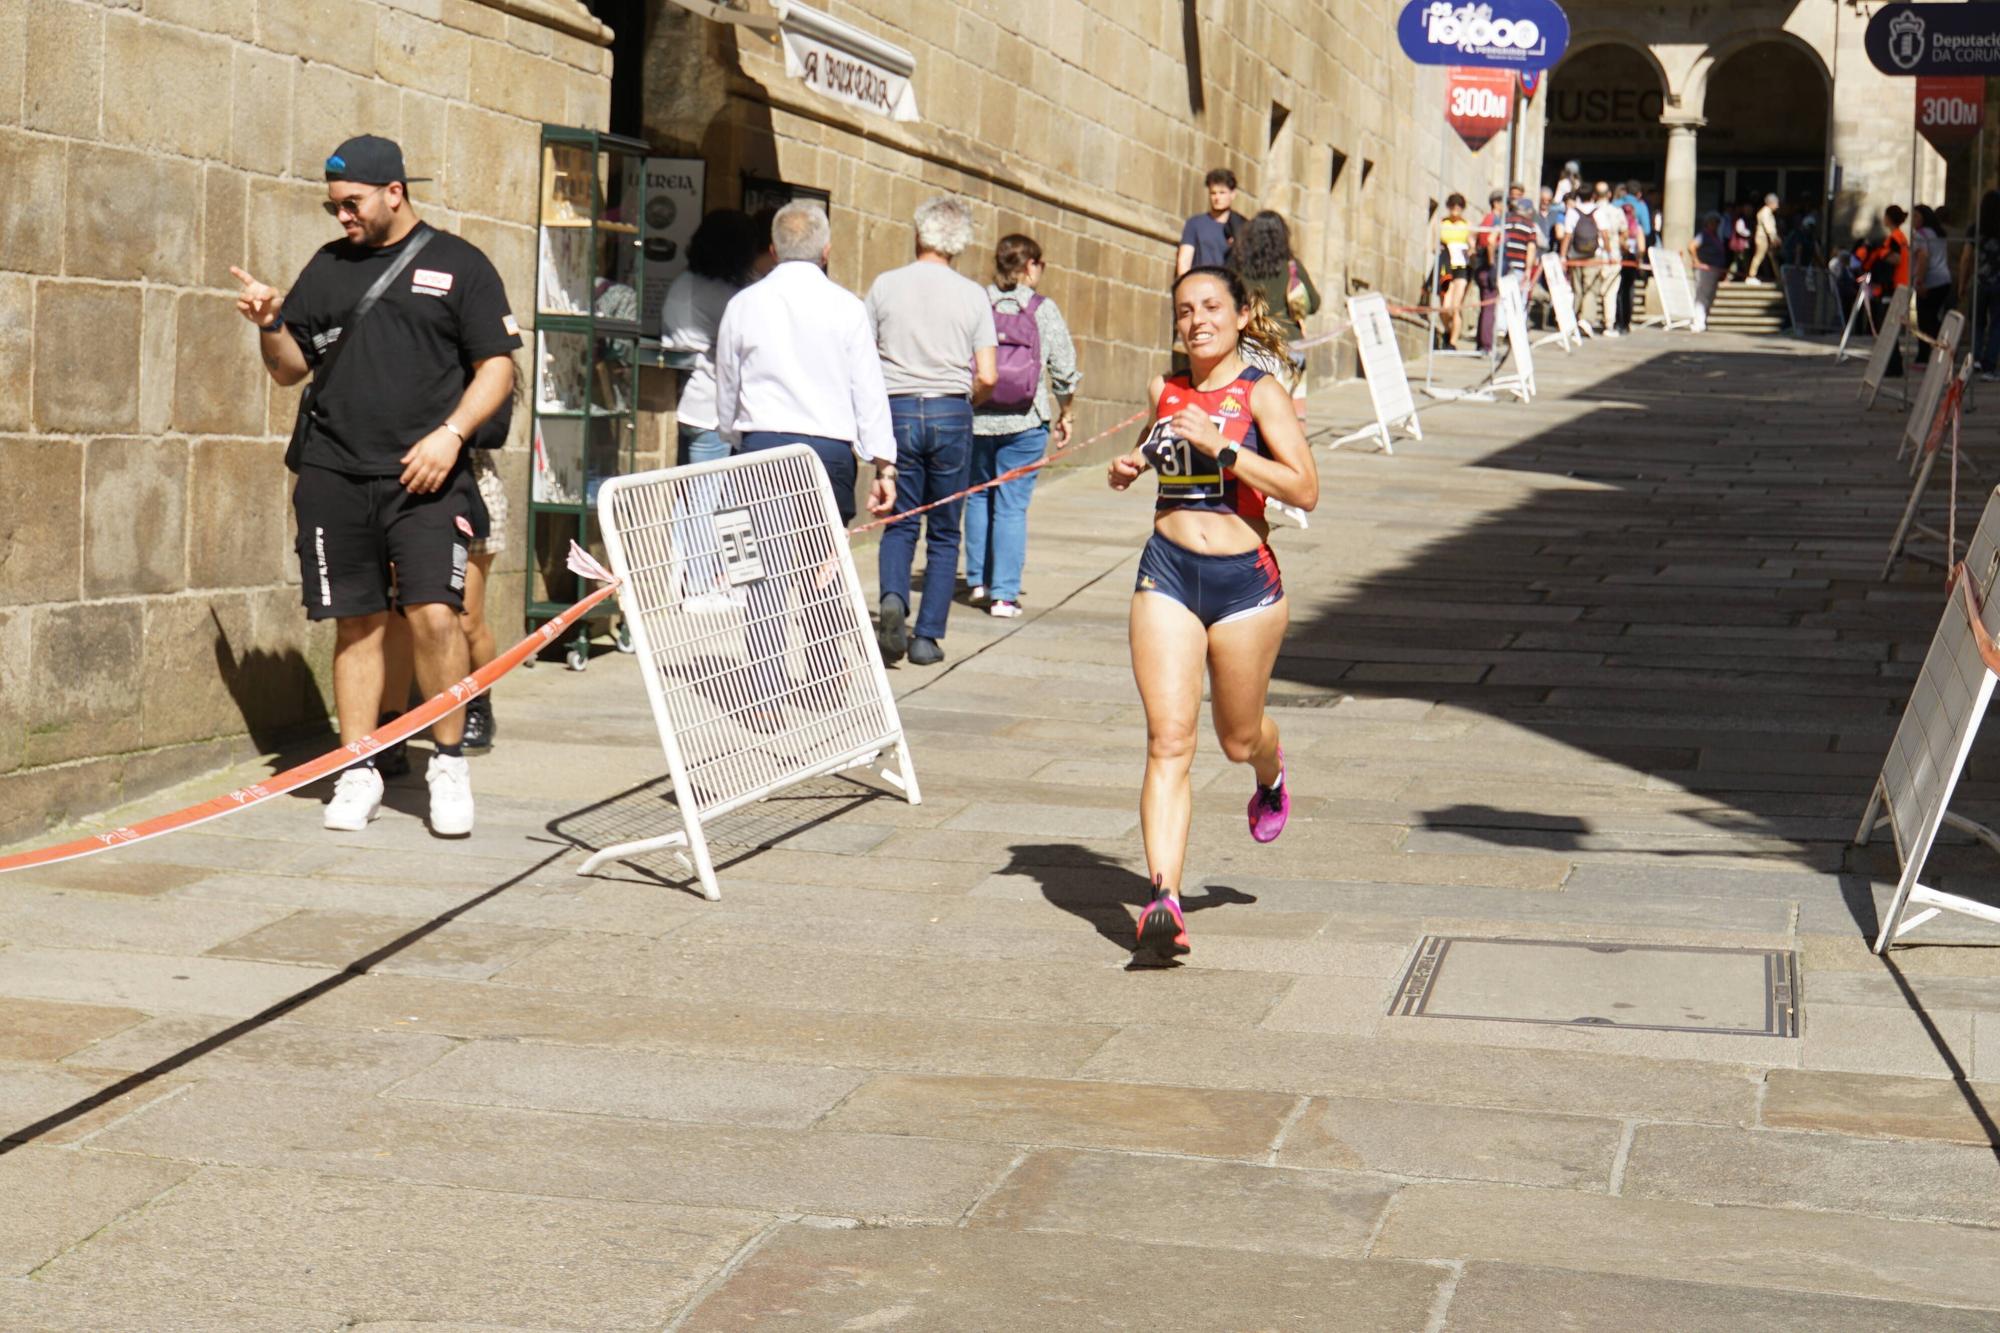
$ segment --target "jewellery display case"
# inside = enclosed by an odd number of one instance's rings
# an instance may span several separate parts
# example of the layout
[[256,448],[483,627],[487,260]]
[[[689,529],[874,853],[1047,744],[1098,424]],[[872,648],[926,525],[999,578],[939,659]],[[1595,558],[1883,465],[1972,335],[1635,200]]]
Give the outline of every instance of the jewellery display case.
[[[542,127],[538,256],[532,368],[532,448],[526,617],[530,629],[553,618],[586,592],[564,565],[569,541],[594,549],[596,492],[603,479],[631,469],[636,448],[640,319],[645,264],[639,226],[644,216],[644,162],[649,148],[643,142],[586,129],[546,125]],[[592,636],[609,627],[620,650],[630,649],[612,598],[578,626],[565,651],[571,669],[584,669]]]

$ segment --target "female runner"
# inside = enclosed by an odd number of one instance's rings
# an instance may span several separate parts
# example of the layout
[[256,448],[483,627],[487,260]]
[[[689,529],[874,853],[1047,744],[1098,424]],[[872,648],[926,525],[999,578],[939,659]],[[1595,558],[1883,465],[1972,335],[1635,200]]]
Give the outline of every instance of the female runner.
[[1288,621],[1288,609],[1263,510],[1268,497],[1310,512],[1319,498],[1316,469],[1290,397],[1277,379],[1245,361],[1242,347],[1250,341],[1283,359],[1283,337],[1238,275],[1222,268],[1198,267],[1179,277],[1173,288],[1176,327],[1189,358],[1188,371],[1152,381],[1157,418],[1132,451],[1112,461],[1107,479],[1114,490],[1125,490],[1149,465],[1160,475],[1154,531],[1142,554],[1130,615],[1131,656],[1147,719],[1148,756],[1141,798],[1141,827],[1154,892],[1138,927],[1138,953],[1164,960],[1190,949],[1179,897],[1192,810],[1190,771],[1207,664],[1215,730],[1229,760],[1253,766],[1257,785],[1248,807],[1249,832],[1258,842],[1271,842],[1283,831],[1290,807],[1278,728],[1265,712],[1266,689]]

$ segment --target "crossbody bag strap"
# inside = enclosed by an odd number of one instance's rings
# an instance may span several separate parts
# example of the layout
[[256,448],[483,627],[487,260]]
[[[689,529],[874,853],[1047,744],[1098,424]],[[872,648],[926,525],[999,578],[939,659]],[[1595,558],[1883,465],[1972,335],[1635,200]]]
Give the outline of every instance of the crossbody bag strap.
[[322,389],[341,349],[351,341],[354,330],[396,280],[436,234],[436,230],[426,225],[409,238],[403,250],[386,270],[373,282],[344,323],[340,337],[322,358],[313,378],[313,389],[316,394]]

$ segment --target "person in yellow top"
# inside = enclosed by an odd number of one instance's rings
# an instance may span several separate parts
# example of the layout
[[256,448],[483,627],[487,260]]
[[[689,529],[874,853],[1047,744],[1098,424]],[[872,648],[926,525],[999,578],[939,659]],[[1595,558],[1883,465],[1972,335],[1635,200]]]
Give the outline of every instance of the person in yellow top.
[[1444,328],[1444,349],[1455,348],[1462,326],[1464,298],[1471,285],[1472,243],[1472,226],[1464,213],[1466,202],[1462,194],[1454,193],[1446,199],[1445,214],[1435,226],[1437,261],[1437,296]]

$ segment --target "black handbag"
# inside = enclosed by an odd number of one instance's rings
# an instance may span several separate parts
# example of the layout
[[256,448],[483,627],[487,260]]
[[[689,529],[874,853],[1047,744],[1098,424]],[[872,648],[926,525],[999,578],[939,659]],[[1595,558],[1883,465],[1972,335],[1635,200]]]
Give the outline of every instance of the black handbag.
[[434,229],[425,226],[409,238],[401,254],[372,284],[343,324],[340,337],[323,356],[301,396],[292,434],[284,459],[285,466],[295,474],[299,469],[305,443],[309,433],[316,401],[326,382],[341,349],[351,341],[356,327],[436,233]]

